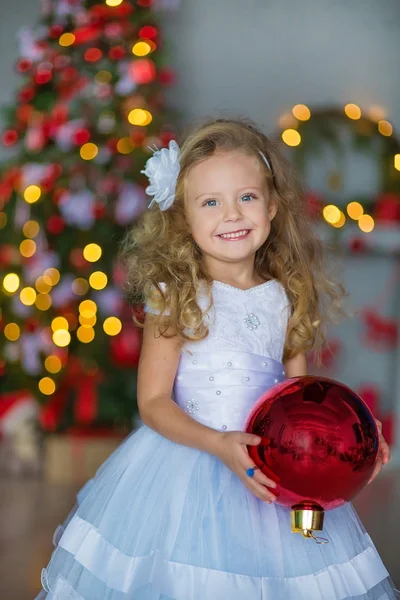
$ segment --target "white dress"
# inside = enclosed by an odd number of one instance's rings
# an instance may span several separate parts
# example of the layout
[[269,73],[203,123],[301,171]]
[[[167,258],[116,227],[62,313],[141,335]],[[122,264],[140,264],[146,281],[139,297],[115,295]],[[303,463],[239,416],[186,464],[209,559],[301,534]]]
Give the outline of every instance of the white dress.
[[[171,442],[143,425],[127,438],[79,493],[77,506],[55,536],[56,547],[47,569],[43,569],[41,599],[106,600],[391,600],[397,597],[389,576],[372,542],[350,504],[328,512],[325,517],[324,535],[331,542],[323,546],[290,531],[289,509],[259,501],[227,467],[212,455]],[[244,291],[216,281],[213,285],[214,306],[209,315],[210,333],[204,341],[184,344],[174,387],[174,398],[180,407],[201,423],[221,431],[241,430],[252,406],[261,394],[284,377],[282,354],[288,315],[288,300],[279,282],[271,281]],[[208,300],[200,293],[199,304],[206,309]]]

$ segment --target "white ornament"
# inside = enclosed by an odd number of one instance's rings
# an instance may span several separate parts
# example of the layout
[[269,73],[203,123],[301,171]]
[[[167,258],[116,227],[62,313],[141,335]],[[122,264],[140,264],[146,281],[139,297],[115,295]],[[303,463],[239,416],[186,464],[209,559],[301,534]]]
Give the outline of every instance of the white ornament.
[[153,156],[147,161],[145,170],[140,171],[148,177],[150,184],[146,189],[146,193],[154,197],[149,206],[150,209],[156,202],[162,211],[169,209],[172,205],[175,199],[176,184],[180,169],[179,156],[180,152],[178,144],[173,140],[171,140],[168,148],[155,151]]

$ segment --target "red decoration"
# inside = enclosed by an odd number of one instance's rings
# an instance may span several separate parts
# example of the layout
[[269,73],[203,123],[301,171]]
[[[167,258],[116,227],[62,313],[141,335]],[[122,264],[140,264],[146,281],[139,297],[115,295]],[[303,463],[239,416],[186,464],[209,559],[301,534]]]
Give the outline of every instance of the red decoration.
[[169,131],[165,131],[160,134],[160,140],[163,147],[168,147],[170,141],[172,140],[176,140],[176,134],[173,132]]
[[90,134],[88,130],[86,129],[78,129],[73,133],[72,137],[74,144],[80,146],[86,143],[90,140]]
[[98,48],[90,48],[85,51],[84,55],[84,59],[88,62],[96,62],[102,58],[102,51]]
[[139,31],[139,35],[141,38],[148,39],[154,39],[158,36],[158,31],[155,27],[151,26],[143,26]]
[[29,104],[23,104],[19,106],[18,106],[16,110],[17,117],[20,122],[25,125],[28,123],[32,115],[33,109],[33,107]]
[[151,6],[153,2],[153,0],[137,0],[137,2],[138,6],[142,7],[147,8]]
[[56,215],[52,215],[47,221],[47,229],[51,234],[56,235],[61,234],[65,227],[65,223],[61,216]]
[[350,240],[349,245],[351,251],[356,254],[360,254],[366,251],[368,246],[364,238],[352,238],[354,239]]
[[120,366],[127,367],[137,367],[139,360],[142,339],[141,330],[140,330],[129,323],[124,323],[122,331],[111,339],[110,345],[111,355],[113,362]]
[[42,85],[47,83],[51,80],[52,76],[52,72],[49,70],[42,70],[35,75],[35,81],[38,85]]
[[375,308],[371,308],[364,310],[361,316],[366,329],[364,336],[364,342],[370,347],[377,351],[386,351],[395,349],[398,343],[399,325],[397,320],[388,318],[382,317]]
[[111,7],[104,5],[97,4],[92,7],[90,11],[92,15],[100,19],[109,19],[117,17],[122,18],[127,17],[135,10],[131,3],[129,4],[125,2],[120,5],[115,7]]
[[175,80],[175,74],[173,70],[172,69],[164,68],[165,69],[160,69],[158,72],[158,79],[161,84],[166,85],[171,85]]
[[16,66],[17,70],[21,73],[22,73],[28,72],[32,65],[32,61],[30,59],[24,58],[18,61]]
[[63,32],[64,31],[62,26],[58,25],[54,25],[50,27],[49,26],[48,34],[50,38],[57,39],[60,37]]
[[18,98],[18,100],[22,103],[29,102],[34,98],[35,94],[33,87],[27,87],[19,91]]
[[102,32],[100,27],[90,26],[86,26],[88,27],[83,27],[79,28],[72,32],[74,34],[75,38],[74,44],[76,45],[88,43],[97,39],[100,37]]
[[379,444],[377,428],[372,414],[363,400],[347,386],[327,378],[306,376],[288,379],[275,386],[264,394],[253,408],[246,424],[246,431],[261,436],[261,445],[248,447],[249,454],[261,471],[278,483],[276,492],[278,496],[277,503],[287,507],[301,506],[327,510],[340,506],[354,497],[368,482],[373,472]]
[[379,196],[376,203],[374,216],[376,221],[382,223],[391,223],[400,222],[400,196],[394,193],[386,193]]
[[126,53],[125,49],[121,46],[114,46],[114,47],[110,49],[108,54],[110,59],[114,60],[118,60],[122,59],[125,55]]
[[144,84],[152,82],[156,76],[156,68],[154,63],[152,60],[144,58],[145,59],[139,59],[132,62],[129,68],[130,75],[135,82],[139,84]]
[[2,140],[4,145],[7,146],[11,146],[15,144],[17,142],[18,138],[18,134],[16,130],[7,130],[3,133]]

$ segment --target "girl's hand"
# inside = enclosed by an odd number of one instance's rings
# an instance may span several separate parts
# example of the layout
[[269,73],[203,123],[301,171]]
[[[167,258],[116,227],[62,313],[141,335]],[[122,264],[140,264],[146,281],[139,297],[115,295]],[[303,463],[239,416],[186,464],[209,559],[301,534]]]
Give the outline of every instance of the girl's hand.
[[390,459],[390,449],[382,433],[382,422],[376,419],[375,421],[378,429],[379,435],[379,448],[378,455],[374,471],[368,483],[370,483],[376,478],[379,473],[381,469],[383,464],[387,464]]
[[238,431],[220,433],[213,453],[218,458],[234,473],[235,473],[248,489],[261,500],[271,503],[276,500],[276,496],[265,487],[276,488],[276,483],[265,475],[259,470],[255,470],[253,477],[249,477],[246,472],[248,468],[254,468],[255,464],[249,455],[246,446],[249,445],[256,446],[261,442],[261,438],[255,435],[245,433]]

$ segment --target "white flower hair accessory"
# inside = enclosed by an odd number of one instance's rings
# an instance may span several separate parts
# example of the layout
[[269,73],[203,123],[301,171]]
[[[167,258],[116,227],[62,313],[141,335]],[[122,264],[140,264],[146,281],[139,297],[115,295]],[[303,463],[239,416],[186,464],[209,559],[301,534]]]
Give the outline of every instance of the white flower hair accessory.
[[153,155],[146,163],[145,169],[140,172],[148,177],[150,184],[145,190],[148,195],[154,197],[148,207],[151,208],[156,202],[159,206],[160,210],[165,211],[171,207],[175,199],[176,184],[180,169],[179,157],[180,151],[178,144],[173,140],[171,140],[168,148],[164,148],[160,150],[155,150]]

